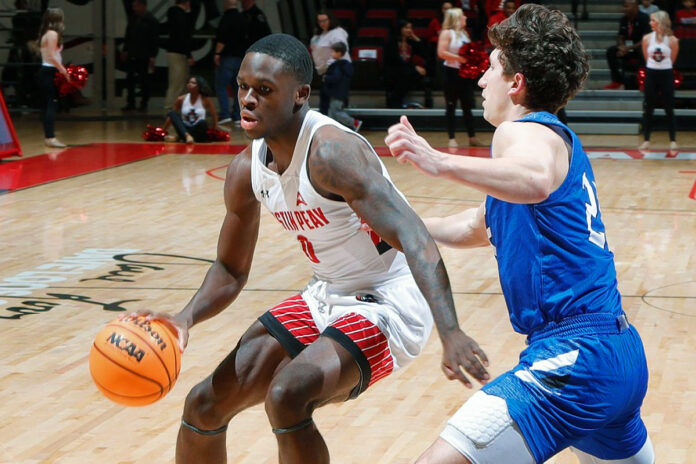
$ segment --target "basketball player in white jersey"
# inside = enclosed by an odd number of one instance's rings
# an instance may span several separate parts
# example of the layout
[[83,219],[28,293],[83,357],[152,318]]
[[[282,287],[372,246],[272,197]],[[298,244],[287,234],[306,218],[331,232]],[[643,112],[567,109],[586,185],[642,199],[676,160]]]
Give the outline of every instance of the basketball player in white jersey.
[[[484,384],[489,377],[484,367],[488,362],[479,345],[459,328],[446,272],[437,248],[421,221],[394,186],[380,160],[365,139],[308,107],[313,65],[305,46],[291,35],[277,34],[262,38],[248,49],[238,75],[242,127],[253,142],[229,163],[224,190],[226,213],[219,238],[216,258],[197,293],[178,315],[165,318],[179,329],[182,348],[186,343],[190,327],[221,312],[238,296],[248,277],[259,229],[260,203],[270,210],[279,223],[299,241],[297,245],[311,263],[315,275],[304,290],[275,306],[253,323],[236,346],[209,377],[193,388],[186,400],[176,450],[177,463],[226,463],[226,430],[229,422],[239,411],[263,402],[278,444],[279,462],[286,464],[329,463],[329,452],[311,417],[316,407],[357,397],[371,385],[420,354],[432,328],[433,316],[443,344],[443,369],[447,377],[471,385],[465,371]],[[361,230],[361,220],[371,226],[372,232]]]

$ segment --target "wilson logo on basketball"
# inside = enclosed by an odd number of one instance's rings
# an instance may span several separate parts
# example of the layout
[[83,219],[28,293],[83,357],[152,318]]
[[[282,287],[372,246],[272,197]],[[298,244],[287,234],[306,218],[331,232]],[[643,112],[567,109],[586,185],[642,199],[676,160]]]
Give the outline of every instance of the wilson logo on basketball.
[[151,326],[149,321],[142,320],[137,320],[132,322],[150,335],[161,351],[165,350],[167,346],[166,342],[162,338],[159,333],[156,332]]
[[145,355],[145,351],[137,347],[137,345],[121,335],[114,332],[107,338],[107,342],[112,344],[117,348],[127,353],[129,357],[133,357],[139,362],[143,359]]

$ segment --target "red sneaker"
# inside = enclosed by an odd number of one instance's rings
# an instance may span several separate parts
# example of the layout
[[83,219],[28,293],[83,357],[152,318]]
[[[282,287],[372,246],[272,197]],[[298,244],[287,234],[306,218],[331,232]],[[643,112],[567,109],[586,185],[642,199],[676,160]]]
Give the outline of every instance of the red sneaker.
[[618,82],[611,82],[611,83],[604,86],[604,89],[607,90],[616,90],[623,89],[623,84]]

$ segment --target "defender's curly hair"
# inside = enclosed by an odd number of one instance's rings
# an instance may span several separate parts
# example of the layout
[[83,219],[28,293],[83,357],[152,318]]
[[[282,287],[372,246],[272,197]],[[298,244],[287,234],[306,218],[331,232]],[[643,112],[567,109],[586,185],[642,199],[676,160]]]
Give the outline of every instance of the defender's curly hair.
[[294,75],[299,84],[310,84],[313,77],[314,68],[312,59],[305,45],[292,35],[278,33],[269,35],[258,40],[247,49],[245,53],[253,53],[253,52],[265,54],[281,60],[284,65],[284,69]]
[[554,113],[563,106],[574,96],[581,87],[589,72],[589,58],[577,33],[564,13],[536,4],[525,4],[506,20],[489,29],[490,42],[501,51],[499,57],[505,75],[511,76],[517,73],[523,74],[527,84],[527,100],[524,106],[536,111],[544,110]]

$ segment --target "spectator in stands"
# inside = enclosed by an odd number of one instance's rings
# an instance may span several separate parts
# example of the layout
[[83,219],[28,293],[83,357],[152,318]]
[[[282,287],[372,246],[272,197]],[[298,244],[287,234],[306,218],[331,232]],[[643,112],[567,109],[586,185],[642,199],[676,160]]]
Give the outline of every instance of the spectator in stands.
[[168,72],[169,78],[165,101],[165,109],[171,109],[175,101],[185,88],[187,79],[190,74],[190,68],[195,62],[192,56],[193,29],[194,29],[190,0],[175,0],[175,4],[168,9],[167,14],[169,37],[167,48]]
[[643,65],[644,61],[641,51],[641,44],[644,35],[650,32],[650,17],[639,11],[638,6],[638,0],[624,0],[624,15],[620,22],[616,45],[609,47],[606,54],[611,74],[612,82],[604,87],[606,89],[621,89],[624,85],[624,71],[628,68],[637,68]]
[[[332,44],[341,42],[347,44],[349,40],[348,33],[340,26],[332,12],[328,10],[322,10],[317,15],[315,29],[315,34],[310,41],[310,49],[316,72],[322,79],[329,66],[333,62],[332,53]],[[320,104],[319,109],[322,114],[328,114],[330,102],[330,98],[327,94],[323,84],[320,90]],[[350,62],[350,56],[347,51],[344,59]]]
[[158,32],[159,24],[152,14],[147,11],[147,0],[132,0],[132,15],[129,15],[121,58],[125,62],[127,75],[127,105],[121,109],[125,111],[131,111],[136,109],[135,103],[136,99],[136,83],[141,87],[141,100],[139,110],[146,111],[151,92],[150,72],[154,71],[155,59],[158,52],[158,42],[159,36]]
[[436,47],[439,41],[440,33],[446,12],[448,10],[453,7],[452,3],[448,1],[442,3],[440,14],[436,17],[431,20],[428,26],[428,30],[425,39]]
[[344,107],[347,101],[350,88],[351,79],[354,72],[352,62],[346,59],[346,55],[348,47],[344,42],[337,42],[331,45],[332,55],[332,61],[323,77],[322,87],[329,99],[329,105],[328,116],[358,132],[362,124],[362,121],[352,117],[345,111]]
[[57,8],[48,8],[43,16],[38,39],[42,60],[42,66],[39,72],[38,79],[42,102],[41,111],[46,146],[54,148],[65,148],[66,146],[55,137],[54,124],[57,107],[58,93],[53,79],[58,71],[69,80],[69,76],[66,69],[62,63],[62,58],[64,23],[64,14],[62,10]]
[[456,117],[455,112],[458,100],[460,102],[469,138],[469,146],[480,146],[475,136],[475,126],[472,111],[474,104],[474,79],[460,77],[459,72],[460,66],[466,64],[466,58],[459,55],[459,51],[463,44],[471,42],[466,30],[466,17],[460,8],[451,8],[446,12],[437,48],[438,57],[444,61],[443,78],[443,87],[446,106],[446,116],[449,139],[449,147],[454,148],[458,146],[455,136]]
[[247,35],[244,50],[260,39],[272,33],[265,13],[257,6],[255,0],[241,0],[242,8],[242,15],[246,22],[246,27]]
[[425,107],[432,108],[432,91],[430,79],[426,70],[426,58],[425,41],[416,35],[413,30],[412,24],[409,20],[400,19],[397,23],[397,29],[388,40],[385,51],[385,75],[387,91],[387,107],[392,108],[404,108],[408,106],[404,101],[405,97],[410,90],[422,88],[425,92]]
[[677,10],[675,17],[677,26],[685,27],[692,27],[696,28],[696,15],[695,0],[682,0],[683,7],[685,8]]
[[208,141],[206,115],[210,114],[213,129],[217,127],[217,115],[214,103],[210,97],[212,93],[206,81],[201,76],[191,76],[188,81],[187,86],[188,93],[177,98],[173,110],[169,112],[164,127],[165,131],[170,125],[174,126],[177,135],[166,135],[165,140],[169,142],[179,141],[188,143]]
[[[490,17],[488,21],[487,28],[490,28],[497,24],[501,22],[513,14],[516,10],[518,6],[515,0],[504,0],[503,4],[503,8],[495,13]],[[485,45],[487,49],[492,48],[492,46],[488,37],[487,32],[485,35]]]
[[[581,0],[571,0],[571,11],[573,16],[573,20],[577,30],[578,14],[578,10],[579,4]],[[589,16],[587,6],[587,0],[582,0],[582,13],[581,20],[588,20]]]
[[[246,48],[246,24],[242,15],[237,8],[238,0],[225,0],[224,7],[224,12],[219,24],[216,40],[215,56],[214,60],[217,67],[216,76],[216,91],[220,109],[220,124],[226,124],[233,123],[237,127],[240,123],[240,109],[237,94],[238,90],[237,77]],[[232,92],[228,95],[228,86],[231,87]],[[232,106],[230,110],[230,95],[232,99]]]
[[647,15],[651,15],[653,13],[660,10],[658,6],[653,4],[653,0],[641,0],[641,2],[639,6],[639,11]]
[[674,112],[674,87],[673,64],[676,60],[679,50],[679,42],[671,30],[671,21],[668,14],[664,11],[659,11],[650,15],[650,25],[653,31],[642,38],[642,50],[646,63],[646,76],[644,86],[644,106],[643,129],[644,141],[638,149],[644,150],[649,148],[653,111],[657,103],[659,93],[661,93],[665,112],[667,117],[671,151],[677,150],[676,135],[676,124]]

